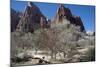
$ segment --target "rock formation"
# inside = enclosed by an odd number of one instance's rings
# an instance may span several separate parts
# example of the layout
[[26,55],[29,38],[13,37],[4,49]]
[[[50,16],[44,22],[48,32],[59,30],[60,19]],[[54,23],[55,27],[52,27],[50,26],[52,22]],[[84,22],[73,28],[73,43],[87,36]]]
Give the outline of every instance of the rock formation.
[[[62,23],[63,19],[65,19],[71,22],[69,23],[72,24],[73,24],[77,26],[80,26],[80,30],[81,32],[85,31],[85,29],[83,25],[83,23],[80,17],[78,16],[73,16],[69,8],[63,7],[65,6],[61,4],[59,8],[58,9],[56,16],[53,21],[53,22],[57,24]],[[67,22],[66,21],[66,23],[67,23]]]
[[33,31],[41,27],[44,27],[43,23],[44,24],[46,25],[47,21],[46,22],[46,17],[42,14],[40,10],[36,5],[31,2],[28,2],[28,5],[26,7],[22,17],[21,18],[17,27],[16,31],[29,32],[35,32]]
[[[19,16],[19,12],[18,14],[15,10],[11,9],[11,30],[12,32],[16,30],[16,31],[27,32],[34,32],[34,30],[41,28],[50,28],[52,25],[61,23],[65,22],[63,23],[67,23],[70,24],[68,23],[75,25],[75,26],[79,26],[80,27],[80,31],[82,32],[86,30],[85,29],[83,25],[83,23],[80,17],[78,16],[76,16],[72,15],[72,14],[69,8],[63,7],[65,6],[61,4],[57,11],[56,17],[54,17],[53,21],[50,20],[48,21],[45,16],[41,13],[40,9],[34,4],[32,2],[28,2],[28,5],[26,7],[24,13],[23,11],[23,16],[22,14],[20,18]],[[63,20],[63,19],[68,20],[66,22],[64,21]],[[50,22],[55,22],[53,24]]]
[[18,23],[20,19],[20,13],[15,11],[15,10],[11,8],[11,32],[14,32],[16,29]]

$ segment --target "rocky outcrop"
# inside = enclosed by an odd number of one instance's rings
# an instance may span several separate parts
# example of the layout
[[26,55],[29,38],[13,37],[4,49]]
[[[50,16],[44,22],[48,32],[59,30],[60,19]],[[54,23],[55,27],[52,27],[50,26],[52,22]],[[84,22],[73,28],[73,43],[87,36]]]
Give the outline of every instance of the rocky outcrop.
[[57,17],[55,17],[53,22],[57,24],[62,23],[63,19],[65,19],[71,22],[69,23],[72,24],[73,24],[77,26],[80,26],[80,30],[81,32],[85,31],[85,29],[83,25],[83,23],[80,17],[78,16],[73,16],[69,8],[63,7],[65,6],[61,4],[59,8],[58,9],[56,16]]
[[21,18],[17,27],[16,31],[29,32],[34,32],[34,30],[35,30],[42,27],[43,29],[45,27],[46,23],[47,23],[46,18],[41,12],[39,8],[34,4],[32,2],[28,2],[28,5],[26,7],[22,17]]
[[70,18],[71,23],[77,26],[80,26],[80,30],[81,32],[85,32],[85,29],[82,21],[80,17],[78,16],[72,16],[71,20]]
[[20,13],[15,11],[15,10],[11,8],[11,32],[14,32],[15,31],[17,26],[20,19]]
[[[72,14],[69,8],[64,7],[64,5],[60,5],[60,7],[58,8],[56,16],[53,20],[54,21],[48,20],[47,20],[45,16],[41,13],[40,9],[34,4],[32,2],[28,2],[28,4],[25,9],[25,10],[21,16],[18,15],[21,13],[17,13],[15,10],[11,9],[11,31],[15,31],[16,29],[16,31],[27,32],[32,32],[30,33],[34,32],[34,30],[41,28],[49,28],[53,25],[54,27],[55,25],[53,24],[57,24],[65,22],[64,23],[66,22],[62,20],[64,19],[65,20],[66,19],[67,20],[66,23],[68,22],[69,25],[69,21],[71,25],[72,24],[76,26],[79,26],[80,27],[80,31],[82,32],[86,30],[85,29],[82,21],[80,17],[78,16],[76,16],[72,15]],[[51,24],[51,22],[53,22],[55,23]]]

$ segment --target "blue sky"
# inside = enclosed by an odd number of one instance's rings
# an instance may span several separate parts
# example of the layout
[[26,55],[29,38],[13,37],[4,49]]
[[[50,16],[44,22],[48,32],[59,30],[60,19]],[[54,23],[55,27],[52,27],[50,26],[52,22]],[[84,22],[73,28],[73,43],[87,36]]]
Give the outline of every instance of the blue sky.
[[[83,22],[84,26],[87,32],[88,31],[95,31],[95,7],[93,6],[89,6],[83,5],[85,6],[81,5],[76,5],[68,4],[64,4],[64,6],[69,8],[71,11],[73,15],[80,16]],[[34,2],[35,5],[38,6],[41,11],[48,19],[52,19],[56,14],[57,10],[59,6],[59,4],[57,4],[51,3],[53,4],[49,3],[46,3]],[[19,1],[12,1],[11,4],[11,8],[16,9],[14,10],[23,12],[25,8],[26,5],[27,7],[27,2]]]

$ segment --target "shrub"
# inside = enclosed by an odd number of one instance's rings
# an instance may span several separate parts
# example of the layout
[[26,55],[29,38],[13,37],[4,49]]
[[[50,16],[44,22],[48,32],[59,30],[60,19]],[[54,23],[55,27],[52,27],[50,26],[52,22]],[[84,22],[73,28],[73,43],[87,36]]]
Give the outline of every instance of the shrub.
[[85,56],[81,57],[80,61],[84,62],[89,61],[95,61],[95,48],[89,48],[87,52],[86,51]]

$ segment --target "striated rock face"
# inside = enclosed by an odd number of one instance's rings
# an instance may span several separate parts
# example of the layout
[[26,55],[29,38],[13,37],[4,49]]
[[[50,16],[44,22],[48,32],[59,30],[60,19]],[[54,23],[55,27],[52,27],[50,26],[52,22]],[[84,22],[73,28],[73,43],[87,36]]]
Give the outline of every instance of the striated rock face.
[[[56,16],[53,20],[54,21],[48,20],[47,20],[45,16],[41,13],[40,9],[34,4],[32,2],[28,2],[27,6],[26,6],[24,11],[23,14],[19,14],[21,13],[14,11],[16,10],[11,9],[11,30],[13,33],[16,29],[16,31],[27,32],[31,32],[31,33],[35,31],[33,30],[36,30],[40,28],[49,28],[54,26],[55,27],[58,23],[59,25],[63,23],[64,24],[68,23],[66,24],[72,24],[76,26],[79,26],[80,27],[80,31],[82,32],[86,30],[85,29],[83,25],[83,23],[80,17],[78,16],[73,16],[69,8],[64,7],[64,5],[60,5],[60,7],[58,8]],[[52,22],[54,23],[51,23]]]
[[14,32],[15,31],[17,26],[20,19],[20,13],[15,11],[15,10],[11,8],[11,32]]
[[69,8],[66,8],[61,4],[57,12],[57,16],[59,16],[59,21],[62,20],[63,16],[66,16],[67,19],[70,19],[72,16],[71,12]]
[[55,17],[53,22],[57,24],[62,23],[64,22],[62,22],[64,18],[65,19],[69,21],[71,25],[72,24],[73,24],[77,26],[80,26],[80,30],[81,32],[85,31],[85,29],[83,25],[83,23],[80,17],[78,16],[73,16],[69,8],[63,7],[65,6],[61,4],[59,8],[58,9],[56,16],[57,17]]
[[39,28],[42,27],[44,28],[46,24],[47,23],[46,18],[41,12],[39,8],[34,4],[32,2],[28,2],[28,5],[27,5],[23,14],[21,18],[17,27],[16,31],[29,32],[35,32],[33,31]]

